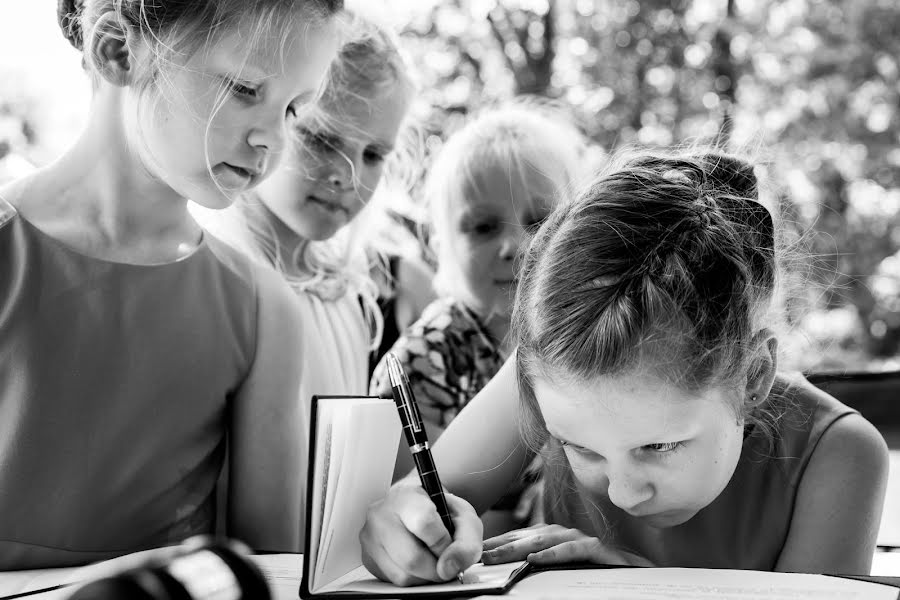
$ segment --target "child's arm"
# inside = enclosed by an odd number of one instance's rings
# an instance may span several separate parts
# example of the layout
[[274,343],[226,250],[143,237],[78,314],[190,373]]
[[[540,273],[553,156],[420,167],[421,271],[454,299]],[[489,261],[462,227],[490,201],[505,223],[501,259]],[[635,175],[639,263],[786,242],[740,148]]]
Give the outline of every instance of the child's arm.
[[[416,399],[429,440],[433,444],[443,432],[444,426],[458,410],[465,394],[455,383],[456,378],[447,373],[447,365],[452,362],[453,356],[444,336],[429,335],[424,329],[428,324],[419,321],[404,332],[389,351],[396,355],[409,379],[410,388]],[[393,394],[387,372],[386,357],[382,357],[373,373],[370,389],[372,393],[384,397]],[[412,457],[405,440],[401,438],[393,476],[394,482],[408,475],[415,467]]]
[[513,354],[496,374],[447,427],[433,448],[433,455],[444,486],[473,505],[480,515],[498,501],[517,479],[533,457],[521,441],[518,427],[519,417],[519,404],[515,360]]
[[259,269],[257,348],[250,373],[232,401],[230,432],[230,453],[228,533],[250,545],[254,550],[301,552],[307,453],[307,400],[299,398],[299,358],[301,350],[301,326],[292,293],[274,271]]
[[398,329],[402,331],[418,319],[422,312],[436,297],[432,284],[434,274],[425,263],[416,259],[402,256],[398,258],[396,277],[396,293],[395,316]]
[[888,471],[888,450],[882,437],[875,427],[859,415],[852,414],[839,419],[822,435],[800,482],[788,536],[776,566],[776,571],[869,575],[884,501]]

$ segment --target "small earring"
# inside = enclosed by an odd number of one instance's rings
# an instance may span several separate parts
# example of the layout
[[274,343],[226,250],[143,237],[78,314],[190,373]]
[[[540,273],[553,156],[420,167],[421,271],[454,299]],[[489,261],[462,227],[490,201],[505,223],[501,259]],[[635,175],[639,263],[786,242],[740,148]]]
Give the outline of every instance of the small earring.
[[756,404],[758,399],[758,395],[756,394],[751,394],[751,395],[750,399],[752,404]]

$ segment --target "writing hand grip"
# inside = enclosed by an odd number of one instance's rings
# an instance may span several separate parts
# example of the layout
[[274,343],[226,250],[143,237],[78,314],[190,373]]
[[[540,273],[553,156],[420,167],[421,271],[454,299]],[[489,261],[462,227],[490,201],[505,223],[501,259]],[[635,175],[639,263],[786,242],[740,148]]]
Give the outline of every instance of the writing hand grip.
[[423,487],[435,505],[438,513],[444,525],[452,538],[455,534],[455,529],[450,515],[450,511],[445,498],[442,485],[431,455],[427,450],[413,454],[420,480]]

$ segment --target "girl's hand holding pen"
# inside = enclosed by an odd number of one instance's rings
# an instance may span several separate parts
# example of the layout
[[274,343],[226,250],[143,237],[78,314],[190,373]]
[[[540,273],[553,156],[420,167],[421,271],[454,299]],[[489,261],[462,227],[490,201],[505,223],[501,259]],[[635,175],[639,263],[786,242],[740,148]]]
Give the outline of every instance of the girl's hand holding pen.
[[449,493],[445,494],[456,532],[452,538],[443,524],[433,503],[413,474],[393,485],[385,497],[369,507],[365,524],[360,533],[363,564],[374,575],[380,579],[402,586],[407,586],[452,580],[460,572],[481,559],[483,530],[481,521],[472,506],[464,500]]
[[599,564],[651,567],[655,565],[643,557],[608,546],[599,539],[588,535],[577,529],[554,525],[540,524],[526,528],[508,532],[484,541],[482,559],[485,564],[496,564],[526,559],[531,563],[538,565],[562,564],[576,562],[589,562]]

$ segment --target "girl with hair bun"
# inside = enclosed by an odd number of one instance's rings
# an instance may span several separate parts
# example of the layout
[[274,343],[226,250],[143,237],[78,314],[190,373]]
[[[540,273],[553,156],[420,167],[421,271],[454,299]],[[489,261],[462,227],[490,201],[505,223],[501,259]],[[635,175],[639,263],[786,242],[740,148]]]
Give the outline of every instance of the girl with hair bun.
[[[439,297],[425,308],[421,317],[404,331],[391,349],[403,365],[433,441],[500,368],[511,352],[510,320],[517,277],[515,259],[557,201],[570,193],[579,173],[584,140],[575,127],[550,109],[521,101],[485,110],[448,138],[431,167],[426,180],[424,196],[429,208],[432,247],[438,262],[434,285]],[[537,478],[540,465],[530,465],[520,482],[483,517],[488,530],[499,533],[521,525],[538,510],[532,501],[540,491],[537,484],[523,495],[523,489]],[[372,373],[371,392],[390,396],[391,388],[384,357]],[[394,477],[404,476],[414,467],[409,451],[400,450]]]
[[[271,173],[285,145],[285,120],[313,97],[336,49],[338,0],[60,0],[58,16],[63,33],[82,54],[94,87],[89,123],[73,146],[53,163],[0,188],[0,570],[76,565],[177,542],[196,534],[226,532],[261,550],[300,551],[304,460],[297,373],[291,366],[302,342],[290,291],[273,271],[258,266],[202,230],[187,213],[187,198],[211,209],[225,208]],[[228,457],[229,486],[224,510],[216,510],[216,485]],[[227,515],[226,523],[215,523],[216,512]]]
[[[433,451],[455,520],[456,537],[451,540],[421,489],[408,480],[395,484],[384,501],[371,507],[362,536],[365,564],[378,576],[404,585],[449,578],[480,558],[487,564],[523,559],[539,564],[585,561],[614,565],[709,567],[786,571],[867,574],[871,564],[886,485],[888,451],[878,431],[865,418],[802,379],[778,371],[777,303],[782,276],[780,238],[771,214],[758,200],[753,166],[737,157],[713,152],[684,156],[639,155],[615,163],[572,201],[559,206],[537,232],[523,260],[513,318],[517,353],[445,432]],[[501,494],[522,462],[543,447],[546,523],[482,541],[477,514]],[[517,432],[508,415],[520,409],[521,432]]]

